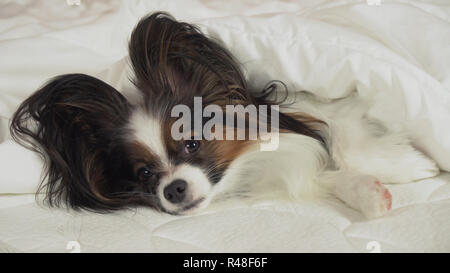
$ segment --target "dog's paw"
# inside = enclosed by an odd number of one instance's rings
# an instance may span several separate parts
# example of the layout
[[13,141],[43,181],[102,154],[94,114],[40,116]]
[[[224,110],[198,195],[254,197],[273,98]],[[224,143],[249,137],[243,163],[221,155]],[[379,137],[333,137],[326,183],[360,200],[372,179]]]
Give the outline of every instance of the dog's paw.
[[368,219],[379,217],[384,215],[391,209],[392,205],[392,197],[388,189],[385,187],[377,180],[373,177],[365,176],[365,179],[356,184],[356,190],[358,198],[359,208]]

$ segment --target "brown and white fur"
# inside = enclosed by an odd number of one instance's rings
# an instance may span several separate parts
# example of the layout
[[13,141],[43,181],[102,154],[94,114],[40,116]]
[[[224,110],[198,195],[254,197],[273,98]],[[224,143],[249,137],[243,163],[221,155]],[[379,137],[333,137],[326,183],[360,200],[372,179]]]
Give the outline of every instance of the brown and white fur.
[[95,78],[80,73],[57,76],[24,101],[12,118],[11,132],[16,141],[40,153],[46,161],[45,176],[40,189],[46,193],[48,204],[57,206],[65,204],[73,208],[104,212],[135,206],[147,206],[172,214],[183,214],[195,212],[207,206],[214,200],[231,196],[284,193],[293,198],[308,198],[333,193],[350,206],[361,211],[369,217],[381,216],[391,208],[391,194],[381,183],[404,183],[436,175],[438,170],[433,162],[411,146],[405,132],[391,132],[365,114],[370,102],[356,96],[325,104],[312,96],[301,93],[294,103],[279,113],[279,147],[273,151],[259,151],[260,140],[174,140],[170,132],[175,119],[170,114],[173,107],[181,104],[193,108],[193,97],[202,97],[203,106],[216,105],[223,108],[227,105],[273,105],[278,103],[274,96],[276,89],[273,83],[261,91],[253,89],[246,81],[239,66],[228,51],[190,24],[182,23],[163,13],[156,13],[141,19],[130,37],[129,52],[134,75],[133,82],[140,93],[138,103],[132,104],[114,88]]

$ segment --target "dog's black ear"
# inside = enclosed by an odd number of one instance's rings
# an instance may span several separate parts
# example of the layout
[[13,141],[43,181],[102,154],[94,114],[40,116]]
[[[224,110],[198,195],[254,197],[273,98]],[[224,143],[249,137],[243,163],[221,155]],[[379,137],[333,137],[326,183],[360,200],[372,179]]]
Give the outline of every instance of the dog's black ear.
[[187,98],[192,101],[192,96],[203,96],[203,101],[205,105],[213,102],[221,104],[220,100],[228,100],[235,99],[244,100],[248,99],[246,82],[239,66],[230,53],[218,43],[202,34],[197,27],[187,23],[177,21],[172,17],[165,13],[158,12],[143,18],[137,25],[132,33],[129,45],[129,52],[135,76],[134,82],[147,100],[155,101],[159,96],[170,96],[171,101]]
[[71,207],[105,211],[118,208],[118,204],[104,196],[102,188],[106,180],[104,167],[104,163],[112,144],[119,137],[120,128],[124,126],[130,113],[130,106],[124,97],[111,86],[98,79],[82,74],[70,74],[57,77],[53,79],[23,102],[13,116],[10,128],[12,137],[20,144],[41,154],[45,160],[46,167],[40,190],[45,190],[48,204],[57,206],[65,202]]

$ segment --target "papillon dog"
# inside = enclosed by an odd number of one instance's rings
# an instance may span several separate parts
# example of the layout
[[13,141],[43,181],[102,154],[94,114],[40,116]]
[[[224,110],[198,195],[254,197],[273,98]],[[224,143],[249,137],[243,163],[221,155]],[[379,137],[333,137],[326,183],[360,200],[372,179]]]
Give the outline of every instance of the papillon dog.
[[[439,172],[435,163],[412,146],[405,131],[391,129],[368,115],[371,101],[355,95],[329,103],[306,92],[296,92],[291,103],[278,99],[280,83],[271,82],[261,91],[249,85],[237,61],[219,42],[205,36],[195,25],[177,21],[168,14],[159,12],[144,17],[133,30],[129,44],[129,57],[133,73],[132,80],[139,99],[132,103],[114,88],[99,79],[83,74],[66,74],[52,79],[22,103],[11,119],[11,135],[19,143],[41,154],[45,161],[45,170],[39,192],[45,192],[49,206],[67,205],[72,208],[104,212],[138,206],[148,206],[160,211],[176,215],[197,212],[213,201],[236,196],[281,195],[296,199],[317,197],[334,194],[351,207],[360,211],[368,217],[378,217],[390,210],[392,199],[390,192],[382,183],[404,183],[433,176]],[[213,105],[224,111],[229,106],[265,106],[272,109],[258,119],[257,127],[275,125],[272,118],[276,116],[277,126],[268,133],[277,136],[277,146],[271,150],[261,150],[264,134],[258,132],[256,139],[249,139],[249,115],[244,116],[245,128],[224,123],[214,128],[214,132],[245,130],[246,139],[206,139],[192,126],[188,135],[181,139],[173,138],[173,126],[178,120],[173,114],[174,106],[183,105],[189,109],[194,108],[194,98],[201,98],[202,110]],[[210,115],[192,118],[204,125],[214,117]]]

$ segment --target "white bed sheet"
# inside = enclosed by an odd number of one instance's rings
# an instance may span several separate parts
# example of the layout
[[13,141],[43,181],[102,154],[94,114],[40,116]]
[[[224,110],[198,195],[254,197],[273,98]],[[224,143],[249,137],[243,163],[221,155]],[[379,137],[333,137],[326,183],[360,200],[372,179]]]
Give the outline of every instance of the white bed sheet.
[[[249,204],[242,200],[237,200],[215,205],[199,215],[178,217],[159,213],[147,208],[142,208],[103,215],[99,214],[47,208],[36,204],[32,195],[0,196],[0,251],[23,252],[71,252],[65,247],[74,240],[79,244],[81,252],[370,252],[376,250],[383,252],[450,252],[450,237],[448,233],[450,226],[450,173],[435,178],[404,185],[387,185],[394,197],[392,210],[382,218],[366,221],[360,213],[346,206],[337,200],[322,200],[314,202],[270,201],[261,201]],[[379,248],[367,248],[377,244]]]
[[434,159],[443,170],[450,171],[450,6],[447,0],[424,1],[390,0],[370,1],[357,0],[257,1],[204,1],[200,0],[148,1],[81,1],[81,6],[68,6],[66,1],[2,1],[0,12],[0,251],[48,251],[65,252],[68,241],[79,241],[82,251],[357,251],[367,252],[366,244],[375,239],[383,251],[450,251],[450,176],[447,172],[436,178],[404,185],[389,185],[393,195],[393,211],[381,219],[365,221],[360,214],[336,200],[325,200],[317,203],[274,200],[250,204],[240,201],[218,204],[201,215],[188,217],[176,217],[158,214],[147,208],[104,215],[41,208],[34,203],[32,195],[24,195],[35,192],[42,164],[38,157],[10,140],[7,128],[9,118],[20,102],[51,77],[59,74],[79,72],[100,77],[126,94],[133,94],[133,89],[127,80],[126,59],[128,38],[133,27],[141,16],[153,11],[168,11],[178,19],[197,24],[206,33],[218,39],[230,49],[242,63],[247,77],[252,84],[263,87],[268,79],[282,79],[292,91],[305,89],[325,98],[342,98],[356,88],[361,96],[373,96],[376,102],[370,113],[393,127],[404,124],[411,130],[413,143]]

